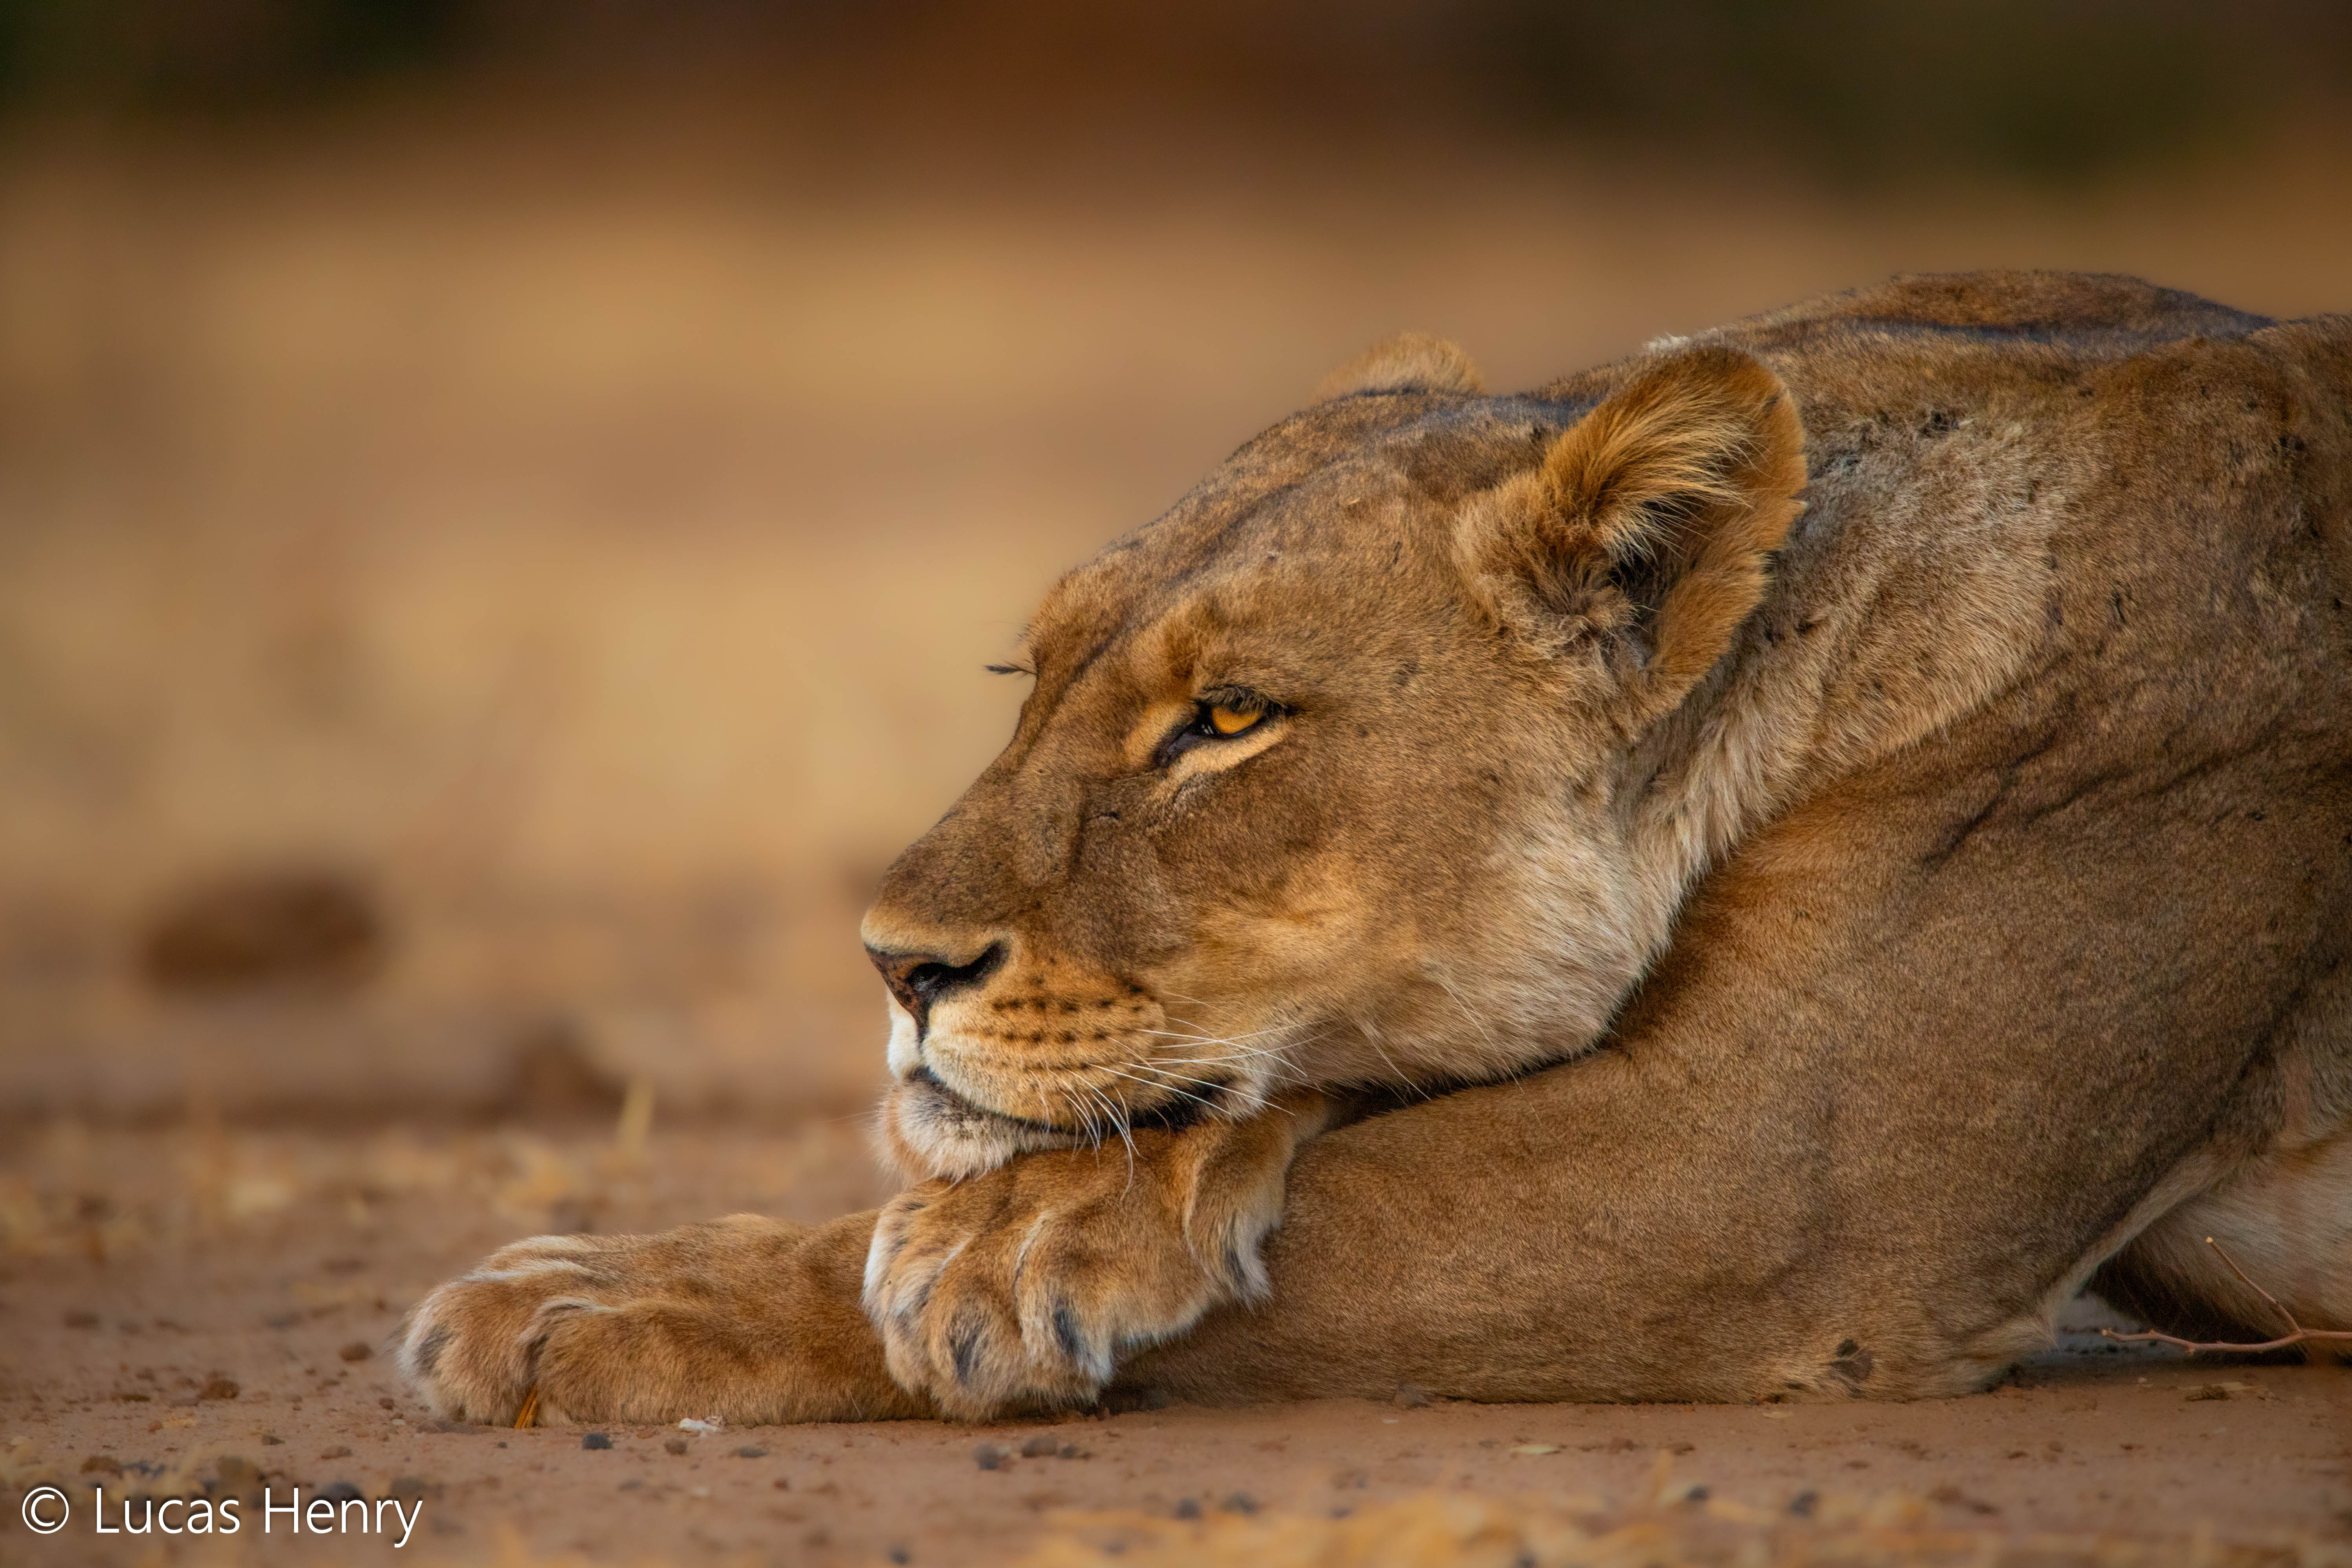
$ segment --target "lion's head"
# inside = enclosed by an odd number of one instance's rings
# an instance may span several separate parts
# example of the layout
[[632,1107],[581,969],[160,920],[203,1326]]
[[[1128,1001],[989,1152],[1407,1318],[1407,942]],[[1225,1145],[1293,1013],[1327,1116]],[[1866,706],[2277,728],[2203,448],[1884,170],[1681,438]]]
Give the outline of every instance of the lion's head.
[[1634,363],[1576,402],[1484,395],[1460,351],[1424,338],[1385,345],[1326,384],[1324,399],[1252,441],[1161,519],[1114,543],[1055,585],[1028,627],[1022,663],[1035,680],[1010,745],[945,817],[891,867],[863,933],[892,995],[887,1137],[910,1169],[950,1176],[980,1172],[1020,1152],[1102,1138],[1136,1121],[1251,1112],[1292,1083],[1414,1085],[1504,1075],[1588,1047],[1664,940],[1683,888],[1710,850],[1709,787],[1686,779],[1699,689],[1764,591],[1766,563],[1799,508],[1803,433],[1784,388],[1759,361],[1719,347]]

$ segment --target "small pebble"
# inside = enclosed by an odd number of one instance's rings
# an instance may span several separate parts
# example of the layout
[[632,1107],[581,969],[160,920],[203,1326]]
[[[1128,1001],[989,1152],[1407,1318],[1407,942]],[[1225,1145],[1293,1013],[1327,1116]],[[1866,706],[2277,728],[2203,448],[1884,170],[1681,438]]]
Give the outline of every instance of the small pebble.
[[215,1375],[208,1379],[201,1387],[198,1396],[200,1400],[236,1400],[242,1390],[237,1383],[224,1376]]
[[1049,1436],[1035,1436],[1024,1444],[1020,1451],[1023,1458],[1038,1458],[1054,1457],[1058,1450],[1059,1446],[1055,1438]]
[[348,1501],[364,1501],[364,1495],[357,1486],[347,1480],[339,1480],[321,1489],[317,1495],[321,1499],[338,1504]]
[[1058,1457],[1066,1459],[1073,1459],[1084,1457],[1076,1443],[1065,1443],[1059,1448]]
[[337,1353],[341,1360],[347,1363],[357,1363],[370,1358],[373,1352],[370,1345],[363,1342],[354,1341],[346,1343],[340,1348]]
[[904,1546],[893,1546],[887,1553],[888,1561],[894,1564],[904,1565],[911,1563],[911,1552]]
[[1246,1515],[1255,1514],[1259,1506],[1255,1500],[1245,1493],[1237,1491],[1228,1496],[1221,1505],[1223,1511],[1234,1514]]
[[681,1436],[671,1436],[665,1441],[664,1447],[667,1452],[675,1456],[681,1456],[687,1453],[689,1446],[688,1440]]
[[1397,1407],[1403,1409],[1418,1409],[1429,1407],[1433,1401],[1428,1390],[1417,1384],[1404,1383],[1397,1384],[1391,1403]]
[[624,1490],[641,1489],[644,1484],[641,1479],[634,1478],[624,1481],[620,1484],[617,1489]]
[[788,1478],[778,1477],[772,1483],[772,1489],[782,1491],[789,1491],[791,1488]]
[[982,1443],[976,1446],[972,1451],[974,1460],[981,1469],[993,1471],[1003,1468],[1008,1456],[1001,1449],[990,1443]]
[[1789,1511],[1791,1515],[1801,1518],[1811,1517],[1818,1500],[1818,1495],[1815,1491],[1809,1489],[1798,1493],[1791,1500],[1789,1506]]
[[326,1449],[320,1456],[321,1459],[331,1459],[350,1457],[352,1451],[348,1446],[337,1445]]
[[583,1449],[605,1450],[613,1448],[612,1438],[607,1433],[597,1431],[591,1431],[583,1436],[581,1446]]
[[746,1445],[734,1449],[734,1456],[741,1458],[753,1459],[767,1457],[768,1450],[762,1447],[755,1445]]
[[1199,1520],[1203,1514],[1198,1499],[1187,1498],[1179,1501],[1174,1507],[1173,1517],[1179,1520]]
[[390,1410],[395,1408],[395,1402],[390,1396],[380,1396],[376,1402],[381,1409]]
[[284,1446],[285,1439],[274,1434],[265,1434],[260,1440],[266,1446]]

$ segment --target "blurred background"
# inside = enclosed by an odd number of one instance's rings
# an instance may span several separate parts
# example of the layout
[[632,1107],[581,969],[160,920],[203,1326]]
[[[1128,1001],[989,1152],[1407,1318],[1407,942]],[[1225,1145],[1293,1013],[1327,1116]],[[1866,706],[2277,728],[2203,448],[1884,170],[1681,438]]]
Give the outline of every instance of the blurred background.
[[2130,271],[2281,316],[2352,308],[2352,10],[2329,0],[1996,0],[1944,8],[1852,0],[1667,0],[1639,6],[1529,0],[1211,0],[1144,9],[1042,0],[0,0],[0,1129],[616,1116],[629,1084],[665,1118],[854,1118],[880,1081],[882,995],[858,950],[856,918],[885,864],[943,810],[1008,732],[1020,686],[984,675],[1056,571],[1143,520],[1369,340],[1407,327],[1456,337],[1503,386],[1524,384],[1744,313],[1904,271],[2013,264]]

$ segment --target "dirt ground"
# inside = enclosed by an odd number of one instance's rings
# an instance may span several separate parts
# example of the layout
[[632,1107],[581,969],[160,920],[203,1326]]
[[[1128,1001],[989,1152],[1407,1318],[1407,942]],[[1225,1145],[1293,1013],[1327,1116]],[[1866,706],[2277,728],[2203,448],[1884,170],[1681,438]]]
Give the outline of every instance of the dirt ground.
[[[20,1141],[0,1185],[8,1259],[0,1280],[0,1447],[7,1494],[0,1562],[209,1560],[225,1543],[94,1532],[98,1487],[114,1511],[130,1496],[286,1495],[347,1484],[366,1499],[423,1500],[405,1552],[435,1559],[970,1563],[1021,1559],[1280,1561],[1482,1561],[1478,1542],[1520,1542],[1496,1562],[1831,1559],[2352,1563],[2352,1370],[2198,1361],[2100,1340],[2100,1305],[2079,1302],[2057,1344],[1990,1394],[1947,1403],[1729,1407],[1506,1405],[1344,1402],[1232,1410],[1169,1408],[978,1428],[912,1423],[684,1432],[674,1428],[555,1429],[501,1431],[441,1426],[405,1392],[387,1359],[387,1338],[419,1293],[507,1238],[551,1226],[638,1230],[747,1207],[813,1219],[877,1196],[858,1124],[831,1121],[787,1133],[669,1127],[627,1154],[604,1131],[384,1131],[354,1137],[193,1130],[103,1133],[60,1123]],[[289,1542],[282,1515],[266,1538],[248,1501],[236,1554],[347,1562],[393,1550],[391,1535]],[[50,1482],[68,1489],[76,1512],[65,1531],[37,1539],[17,1517],[22,1494]]]

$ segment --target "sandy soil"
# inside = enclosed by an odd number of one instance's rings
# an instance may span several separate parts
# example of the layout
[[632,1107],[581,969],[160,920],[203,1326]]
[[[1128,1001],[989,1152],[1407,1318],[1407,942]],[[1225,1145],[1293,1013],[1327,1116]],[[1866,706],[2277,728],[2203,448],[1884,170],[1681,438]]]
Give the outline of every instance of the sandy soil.
[[[2114,1320],[2080,1302],[2058,1344],[1992,1394],[1948,1403],[1744,1407],[1324,1404],[1221,1411],[1178,1407],[983,1428],[909,1423],[688,1433],[648,1426],[613,1429],[593,1448],[581,1430],[446,1428],[406,1394],[385,1357],[386,1338],[419,1292],[504,1239],[551,1225],[640,1229],[747,1206],[812,1218],[873,1197],[859,1128],[835,1121],[782,1135],[668,1129],[631,1159],[597,1133],[386,1131],[356,1138],[181,1131],[104,1134],[58,1127],[26,1142],[0,1185],[10,1253],[0,1295],[0,1438],[8,1491],[0,1561],[152,1560],[155,1537],[100,1538],[89,1527],[95,1491],[188,1495],[350,1485],[364,1496],[425,1500],[408,1550],[425,1555],[965,1564],[1050,1551],[1098,1559],[1107,1543],[1242,1560],[1272,1559],[1265,1531],[1295,1521],[1371,1520],[1377,1545],[1399,1540],[1380,1511],[1429,1497],[1532,1498],[1559,1519],[1648,1520],[1694,1553],[1704,1528],[1731,1542],[1812,1539],[1885,1560],[1900,1540],[1970,1556],[2125,1561],[2135,1544],[2210,1563],[2221,1548],[2263,1549],[2248,1562],[2352,1562],[2352,1372],[2332,1367],[2200,1362],[2106,1343],[2084,1326]],[[38,1542],[17,1521],[18,1494],[50,1480],[72,1489],[78,1512],[64,1533]],[[349,1560],[386,1549],[375,1537],[289,1545],[282,1519],[268,1540],[240,1535],[241,1551]]]

